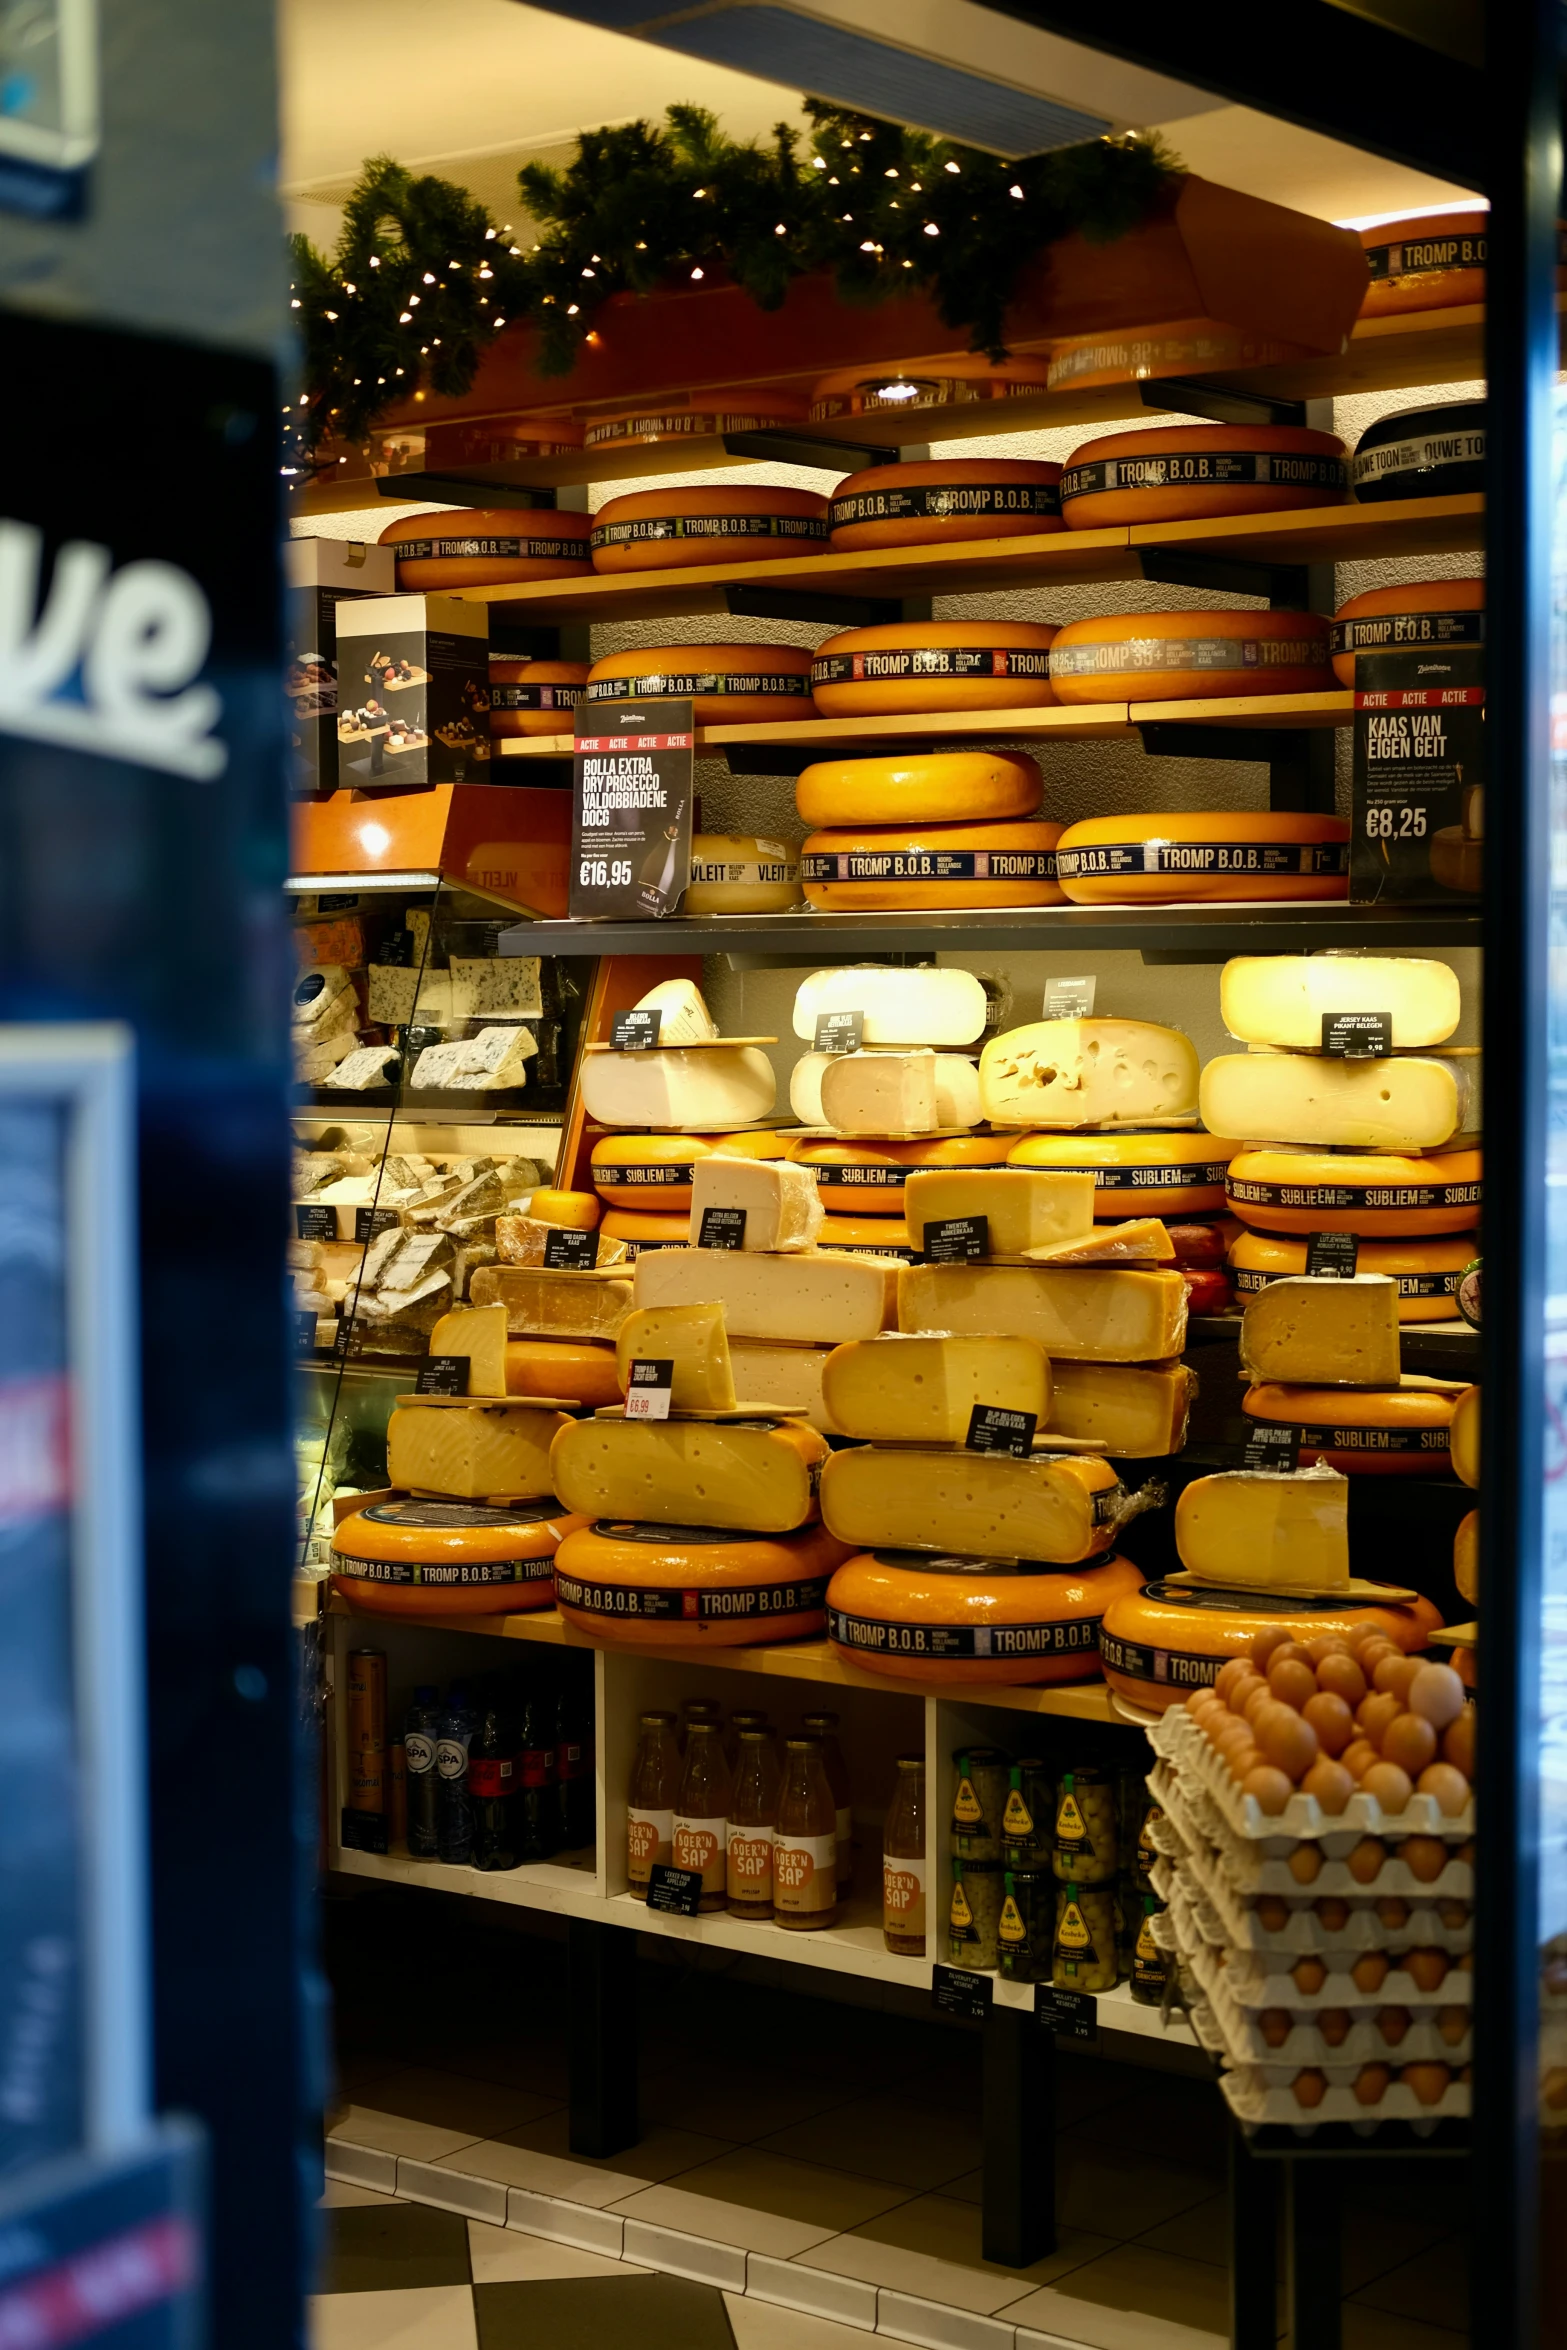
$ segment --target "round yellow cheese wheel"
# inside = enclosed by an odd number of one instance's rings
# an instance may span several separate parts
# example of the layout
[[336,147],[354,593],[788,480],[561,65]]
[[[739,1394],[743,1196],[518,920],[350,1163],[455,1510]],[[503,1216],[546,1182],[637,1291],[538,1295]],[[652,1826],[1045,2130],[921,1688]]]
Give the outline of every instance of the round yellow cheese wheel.
[[591,570],[588,515],[565,510],[505,508],[494,510],[439,511],[402,517],[382,531],[379,543],[395,548],[398,589],[419,590],[495,585],[584,574]]
[[1040,805],[1044,786],[1037,762],[1019,753],[967,751],[897,753],[886,757],[825,761],[804,768],[796,784],[796,810],[806,825],[848,825],[897,826],[934,823],[987,822],[1032,815]]
[[810,687],[811,655],[802,649],[777,646],[726,644],[679,644],[632,650],[602,657],[592,665],[584,694],[588,704],[673,697],[692,698],[697,725],[735,724],[808,718],[816,715]]
[[1263,1148],[1240,1150],[1231,1160],[1226,1181],[1227,1204],[1244,1224],[1264,1232],[1308,1234],[1317,1231],[1349,1231],[1365,1238],[1412,1238],[1470,1230],[1481,1212],[1482,1154],[1477,1150],[1409,1156],[1328,1150]]
[[690,918],[727,914],[787,911],[801,902],[798,853],[793,846],[774,838],[698,833],[691,838],[689,881],[680,910]]
[[847,1140],[822,1140],[797,1143],[791,1154],[793,1163],[813,1169],[829,1223],[867,1217],[901,1225],[907,1167],[902,1161],[902,1146],[890,1143],[870,1144]]
[[819,380],[813,389],[810,413],[815,422],[868,414],[887,414],[980,401],[1002,400],[1044,390],[1048,384],[1048,362],[1038,357],[994,362],[983,354],[947,354],[874,369],[864,365],[836,371]]
[[554,1598],[553,1561],[560,1539],[588,1523],[551,1499],[500,1506],[430,1499],[394,1499],[376,1502],[340,1521],[333,1536],[331,1580],[357,1613],[411,1617],[507,1614],[551,1606]]
[[999,1170],[1010,1161],[1010,1137],[1004,1133],[954,1135],[937,1139],[903,1141],[882,1146],[900,1158],[907,1168],[961,1168],[971,1170]]
[[906,1224],[901,1217],[874,1214],[866,1216],[830,1214],[823,1221],[816,1244],[821,1249],[852,1253],[902,1257],[911,1261],[916,1253],[911,1244]]
[[512,1338],[508,1340],[505,1369],[508,1396],[535,1396],[566,1400],[593,1407],[613,1405],[621,1401],[614,1346],[595,1342]]
[[1153,1130],[1098,1134],[1031,1134],[1014,1144],[1007,1156],[1009,1165],[1091,1173],[1095,1181],[1095,1218],[1115,1222],[1152,1215],[1162,1217],[1213,1213],[1225,1207],[1225,1172],[1239,1145],[1204,1132]]
[[396,426],[377,434],[388,472],[415,470],[442,472],[457,467],[499,464],[532,457],[569,454],[583,446],[582,424],[569,415],[532,412],[446,419],[420,427]]
[[676,399],[660,405],[646,403],[593,418],[584,426],[582,438],[585,448],[609,449],[688,441],[731,433],[758,431],[805,420],[806,400],[782,392],[725,391],[693,395],[688,402]]
[[1196,1689],[1213,1685],[1225,1661],[1249,1653],[1251,1639],[1265,1626],[1280,1626],[1302,1644],[1324,1634],[1347,1634],[1359,1625],[1376,1624],[1406,1653],[1419,1652],[1443,1620],[1434,1606],[1422,1597],[1409,1604],[1369,1604],[1333,1598],[1288,1597],[1158,1580],[1118,1598],[1106,1609],[1100,1635],[1101,1665],[1109,1686],[1138,1707],[1161,1713]]
[[822,554],[828,550],[827,499],[815,493],[769,485],[721,484],[662,488],[636,492],[608,501],[591,521],[593,569],[604,573],[723,564]]
[[1416,583],[1371,589],[1349,599],[1336,613],[1331,632],[1332,667],[1339,684],[1350,689],[1356,684],[1355,662],[1357,654],[1391,650],[1445,649],[1458,646],[1484,647],[1484,578],[1467,578]]
[[1242,1398],[1242,1411],[1254,1420],[1291,1427],[1299,1432],[1299,1467],[1324,1466],[1346,1474],[1450,1476],[1449,1432],[1456,1398],[1438,1391],[1409,1388],[1377,1392],[1264,1381],[1250,1386]]
[[1049,659],[1055,701],[1070,705],[1125,701],[1148,702],[1334,691],[1329,653],[1331,623],[1320,615],[1282,610],[1212,610],[1108,615],[1070,622],[1056,634]]
[[558,1603],[565,1621],[610,1646],[647,1648],[688,1648],[772,1643],[818,1636],[824,1628],[827,1582],[849,1551],[818,1523],[776,1536],[695,1527],[602,1519],[590,1526],[581,1521],[556,1565]]
[[812,907],[831,910],[917,910],[941,907],[976,908],[1055,904],[1064,899],[1055,874],[1055,850],[1062,828],[1051,822],[1020,820],[1005,822],[941,825],[878,832],[868,828],[821,830],[809,835],[801,850],[801,869],[805,898]]
[[1037,707],[1054,703],[1050,648],[1060,632],[1046,625],[995,620],[891,623],[842,632],[823,641],[810,665],[811,688],[817,713],[831,717]]
[[1479,1606],[1479,1558],[1480,1512],[1472,1509],[1460,1522],[1454,1537],[1454,1578],[1461,1596],[1472,1605]]
[[679,1135],[603,1135],[592,1147],[589,1175],[601,1200],[616,1210],[688,1213],[691,1205],[692,1170],[696,1160],[710,1155],[714,1141]]
[[1346,502],[1349,494],[1344,444],[1336,435],[1298,426],[1239,424],[1158,425],[1099,437],[1074,450],[1061,477],[1062,512],[1069,527],[1086,529],[1270,512]]
[[1064,896],[1077,903],[1167,904],[1236,901],[1346,899],[1348,892],[1349,825],[1337,816],[1225,810],[1211,813],[1137,814],[1086,819],[1065,829],[1057,848],[1058,876]]
[[[1452,1239],[1362,1240],[1357,1253],[1357,1271],[1389,1277],[1398,1282],[1398,1315],[1401,1322],[1413,1323],[1451,1320],[1457,1317],[1456,1293],[1461,1274],[1481,1249],[1478,1232],[1466,1231]],[[1303,1275],[1307,1268],[1307,1241],[1241,1229],[1229,1245],[1228,1260],[1237,1293],[1243,1302],[1277,1279]]]
[[490,729],[491,739],[536,735],[559,735],[573,732],[574,714],[590,671],[587,663],[546,660],[515,660],[491,655],[489,666],[491,708]]
[[1371,278],[1360,312],[1363,319],[1395,313],[1484,303],[1489,213],[1480,207],[1413,215],[1359,231]]
[[641,1251],[673,1246],[682,1247],[690,1245],[689,1214],[611,1208],[604,1215],[600,1229],[604,1237],[623,1241],[633,1257]]
[[829,516],[833,549],[845,552],[889,546],[917,545],[1045,533],[1063,529],[1058,463],[983,457],[964,459],[916,460],[875,467],[843,479],[831,494]]
[[1124,330],[1105,330],[1064,338],[1052,346],[1047,378],[1051,390],[1080,390],[1223,369],[1275,365],[1308,356],[1305,347],[1263,337],[1201,317]]
[[726,1156],[752,1158],[766,1161],[785,1160],[792,1157],[797,1137],[789,1130],[742,1129],[726,1134],[711,1133],[707,1138],[710,1149]]
[[592,1193],[544,1187],[532,1193],[527,1213],[535,1221],[560,1228],[592,1230],[599,1224],[601,1212],[600,1202]]
[[1140,1571],[1119,1555],[1064,1569],[900,1551],[866,1551],[849,1558],[833,1577],[828,1596],[828,1637],[844,1661],[894,1680],[942,1685],[1007,1686],[1095,1680],[1100,1677],[1097,1644],[1101,1620],[1111,1605],[1141,1588]]

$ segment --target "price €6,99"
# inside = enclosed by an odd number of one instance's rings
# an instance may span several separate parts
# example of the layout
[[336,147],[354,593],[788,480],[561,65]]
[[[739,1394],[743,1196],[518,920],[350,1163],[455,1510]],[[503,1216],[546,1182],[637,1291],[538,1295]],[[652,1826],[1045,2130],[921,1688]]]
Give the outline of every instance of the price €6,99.
[[630,860],[611,860],[599,858],[581,860],[578,879],[583,887],[628,885],[632,877],[632,866]]
[[1370,806],[1366,812],[1366,833],[1369,838],[1423,838],[1427,831],[1427,812],[1425,807],[1406,803],[1400,806]]

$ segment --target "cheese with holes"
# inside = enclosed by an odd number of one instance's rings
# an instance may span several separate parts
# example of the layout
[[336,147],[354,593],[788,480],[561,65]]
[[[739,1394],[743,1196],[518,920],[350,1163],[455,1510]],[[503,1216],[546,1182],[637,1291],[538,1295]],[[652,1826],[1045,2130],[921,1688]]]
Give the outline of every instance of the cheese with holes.
[[593,1519],[631,1519],[681,1527],[698,1525],[764,1533],[785,1533],[817,1517],[816,1485],[828,1448],[821,1434],[797,1421],[755,1422],[683,1420],[649,1421],[603,1417],[567,1423],[558,1433],[551,1452],[555,1489],[568,1506]]
[[834,1431],[822,1399],[822,1377],[831,1349],[736,1339],[730,1349],[738,1403],[777,1410],[800,1410],[810,1425],[828,1434]]
[[1183,1276],[1175,1269],[1017,1267],[976,1264],[910,1265],[901,1276],[898,1288],[898,1326],[905,1331],[968,1335],[1017,1334],[1035,1339],[1051,1361],[1162,1362],[1181,1354],[1186,1334],[1187,1294]]
[[504,1312],[509,1336],[613,1340],[634,1302],[632,1280],[625,1275],[545,1271],[522,1267],[498,1265],[476,1269],[469,1285],[475,1307],[500,1307]]
[[1303,1468],[1320,1465],[1351,1475],[1366,1474],[1434,1476],[1450,1474],[1450,1431],[1455,1403],[1452,1395],[1435,1388],[1394,1388],[1378,1392],[1348,1392],[1342,1388],[1262,1381],[1247,1388],[1241,1410],[1253,1421],[1293,1429],[1298,1437],[1298,1464]]
[[[502,1263],[541,1267],[545,1264],[552,1236],[562,1229],[561,1225],[541,1221],[537,1217],[500,1215],[495,1220],[494,1254]],[[598,1233],[595,1263],[598,1268],[605,1268],[626,1259],[625,1244]]]
[[1460,1595],[1472,1605],[1479,1606],[1479,1558],[1480,1512],[1472,1509],[1461,1521],[1455,1534],[1453,1564],[1454,1578]]
[[985,1219],[989,1256],[1019,1258],[1032,1249],[1088,1237],[1093,1231],[1094,1185],[1090,1175],[1020,1168],[994,1172],[925,1169],[910,1171],[904,1188],[905,1220],[916,1235],[926,1226],[964,1219]]
[[412,1617],[506,1614],[550,1606],[554,1597],[553,1562],[560,1540],[586,1523],[546,1497],[497,1505],[417,1498],[380,1500],[342,1519],[334,1531],[331,1562],[333,1587],[357,1613]]
[[1208,1134],[1157,1130],[1145,1133],[1082,1135],[1031,1134],[1012,1144],[1007,1157],[1011,1166],[1083,1171],[1091,1175],[1095,1188],[1095,1217],[1106,1220],[1151,1213],[1164,1217],[1218,1212],[1225,1206],[1224,1175],[1237,1145]]
[[1112,1548],[1124,1493],[1114,1467],[1094,1456],[1036,1454],[1025,1458],[955,1449],[881,1449],[865,1446],[832,1452],[821,1474],[821,1512],[830,1532],[857,1547],[946,1552],[973,1557],[1064,1564],[1083,1562]]
[[1447,963],[1415,957],[1327,953],[1311,955],[1240,956],[1225,963],[1220,974],[1220,1017],[1230,1034],[1246,1044],[1313,1052],[1321,1049],[1324,1019],[1339,1014],[1384,1012],[1390,1017],[1392,1046],[1399,1052],[1440,1045],[1453,1035],[1462,1014],[1458,976]]
[[620,1209],[607,1211],[600,1229],[601,1237],[619,1242],[632,1258],[646,1250],[688,1245],[690,1234],[689,1217],[678,1212]]
[[1485,583],[1482,577],[1413,583],[1369,590],[1349,599],[1336,614],[1331,639],[1333,666],[1339,685],[1352,689],[1356,681],[1355,661],[1360,653],[1484,646]]
[[1181,1451],[1185,1444],[1190,1405],[1196,1386],[1195,1374],[1179,1362],[1140,1366],[1056,1360],[1051,1367],[1052,1399],[1047,1427],[1049,1435],[1103,1443],[1110,1457],[1162,1457]]
[[662,487],[616,497],[602,506],[592,521],[592,561],[596,571],[615,572],[761,561],[826,553],[829,544],[828,501],[816,493],[769,485],[755,487],[726,483],[713,485]]
[[916,1252],[911,1245],[908,1227],[902,1218],[875,1216],[829,1216],[824,1219],[816,1244],[819,1248],[911,1260]]
[[1467,1485],[1478,1490],[1481,1483],[1481,1388],[1472,1384],[1456,1399],[1452,1421],[1452,1464],[1455,1474]]
[[797,1039],[813,1043],[818,1021],[825,1015],[860,1014],[862,1045],[870,1047],[960,1048],[979,1044],[986,1031],[987,999],[983,983],[969,970],[928,966],[905,969],[871,964],[850,964],[812,972],[797,986],[791,1022]]
[[1117,1598],[1105,1611],[1100,1634],[1101,1669],[1111,1689],[1137,1706],[1159,1713],[1181,1702],[1195,1689],[1212,1686],[1225,1662],[1248,1655],[1255,1634],[1277,1626],[1302,1645],[1323,1635],[1347,1636],[1362,1628],[1377,1628],[1407,1653],[1419,1652],[1442,1622],[1437,1609],[1423,1598],[1408,1605],[1369,1605],[1335,1597],[1316,1598],[1296,1591],[1284,1599],[1242,1590],[1218,1590],[1174,1580],[1154,1582]]
[[1478,1054],[1351,1059],[1320,1054],[1255,1052],[1217,1056],[1203,1067],[1198,1101],[1204,1125],[1244,1142],[1270,1142],[1397,1153],[1447,1149],[1480,1131],[1480,1060]]
[[1064,900],[1056,875],[1056,846],[1063,827],[1046,820],[1016,819],[1002,821],[824,829],[809,834],[801,849],[802,882],[807,903],[821,910],[914,911],[953,908],[977,909],[1058,904]]
[[1349,496],[1345,444],[1332,433],[1289,425],[1201,423],[1159,425],[1097,437],[1074,450],[1061,476],[1061,507],[1069,528],[1087,529],[1254,514],[1343,503]]
[[715,1301],[723,1305],[729,1337],[827,1345],[873,1336],[897,1321],[897,1264],[812,1251],[778,1258],[747,1252],[688,1249],[666,1249],[638,1259],[635,1280],[638,1307]]
[[811,665],[811,687],[818,714],[828,717],[1036,707],[1053,703],[1050,648],[1058,630],[1042,624],[1000,620],[942,621],[885,623],[832,635],[822,643]]
[[1471,1149],[1424,1158],[1329,1151],[1240,1150],[1231,1161],[1225,1183],[1228,1206],[1246,1224],[1272,1233],[1353,1232],[1362,1237],[1417,1237],[1469,1230],[1479,1217],[1482,1193],[1482,1153]]
[[736,1401],[723,1308],[715,1302],[672,1307],[635,1309],[622,1324],[616,1338],[617,1375],[624,1393],[630,1386],[632,1364],[647,1360],[667,1360],[672,1366],[671,1408],[675,1411],[731,1411]]
[[1090,818],[1066,828],[1057,847],[1058,878],[1065,897],[1077,903],[1150,904],[1344,899],[1348,891],[1348,825],[1338,817],[1219,809],[1210,813],[1147,813]]
[[1058,532],[1063,528],[1060,490],[1061,466],[1047,461],[981,457],[899,461],[854,474],[837,483],[830,500],[831,543],[835,552]]
[[1350,1572],[1347,1521],[1348,1482],[1342,1475],[1319,1470],[1294,1473],[1242,1470],[1202,1477],[1183,1488],[1175,1509],[1175,1543],[1183,1565],[1203,1582],[1224,1587],[1273,1591],[1331,1591],[1348,1586]]
[[614,1347],[606,1342],[510,1338],[505,1349],[506,1389],[510,1395],[550,1397],[594,1407],[615,1404],[620,1398]]
[[430,1334],[430,1353],[434,1356],[465,1356],[469,1362],[468,1392],[470,1396],[504,1398],[508,1392],[506,1369],[507,1320],[504,1308],[480,1296],[468,1307],[450,1312],[436,1322]]
[[1192,1041],[1179,1031],[1142,1021],[1114,1018],[1047,1019],[1007,1031],[984,1046],[979,1071],[982,1114],[995,1126],[1072,1128],[1125,1125],[1195,1116],[1198,1103],[1198,1061]]
[[591,666],[583,700],[588,708],[631,701],[690,698],[697,726],[807,719],[816,714],[810,694],[810,655],[787,645],[685,644],[658,645],[604,656]]
[[967,749],[929,752],[906,751],[875,758],[841,759],[816,763],[803,769],[795,786],[798,817],[808,826],[904,826],[923,823],[987,822],[1030,816],[1039,808],[1043,792],[1042,774],[1035,760],[1018,753]]
[[489,730],[492,740],[531,736],[570,734],[589,671],[587,663],[552,660],[519,660],[491,655],[489,664],[490,708]]
[[774,1107],[776,1088],[772,1065],[765,1052],[754,1046],[584,1053],[580,1065],[582,1097],[588,1116],[606,1127],[641,1125],[676,1130],[691,1128],[724,1129],[765,1117]]
[[1400,1333],[1395,1285],[1386,1276],[1358,1271],[1351,1279],[1306,1276],[1281,1279],[1247,1301],[1242,1320],[1239,1349],[1242,1374],[1250,1379],[1312,1385],[1396,1387],[1401,1374]]
[[481,586],[586,574],[590,571],[590,517],[567,509],[513,509],[438,511],[403,516],[383,529],[379,543],[394,548],[398,590],[436,590]]
[[839,1347],[829,1356],[823,1378],[823,1398],[834,1425],[844,1434],[870,1442],[962,1445],[967,1440],[973,1410],[981,1405],[1029,1415],[1040,1429],[1046,1425],[1051,1403],[1051,1368],[1040,1346],[1031,1339],[1000,1336],[972,1338],[892,1334]]
[[589,1173],[598,1197],[609,1206],[622,1209],[684,1212],[689,1211],[693,1166],[715,1146],[712,1140],[682,1135],[629,1135],[605,1135],[593,1144]]
[[565,1621],[610,1646],[649,1649],[773,1643],[819,1636],[824,1626],[827,1584],[846,1551],[819,1523],[781,1534],[721,1532],[696,1526],[612,1520],[576,1530],[556,1558],[556,1598]]
[[927,1132],[975,1125],[980,1117],[979,1082],[974,1063],[963,1056],[919,1050],[856,1053],[834,1056],[820,1078],[823,1120],[840,1134],[869,1136]]
[[[1461,1274],[1479,1251],[1479,1234],[1466,1232],[1455,1239],[1361,1240],[1357,1253],[1357,1270],[1387,1276],[1395,1283],[1400,1323],[1447,1320],[1456,1317],[1456,1293]],[[1236,1290],[1243,1302],[1263,1292],[1272,1282],[1306,1273],[1307,1241],[1243,1230],[1233,1237],[1226,1255]]]
[[532,1500],[553,1493],[549,1462],[550,1445],[565,1416],[513,1402],[438,1404],[403,1398],[394,1409],[386,1432],[389,1482],[410,1491],[474,1499],[499,1496]]
[[656,1012],[659,1016],[658,1036],[661,1047],[710,1042],[718,1038],[718,1029],[698,988],[689,978],[672,978],[657,983],[637,1000],[636,1009]]
[[1060,703],[1148,702],[1335,691],[1330,660],[1330,623],[1324,616],[1287,610],[1211,610],[1107,615],[1070,622],[1056,636],[1049,655],[1054,697]]
[[836,1571],[828,1592],[828,1636],[843,1661],[891,1680],[952,1686],[1020,1686],[1093,1681],[1099,1677],[1098,1638],[1101,1621],[1111,1605],[1141,1589],[1141,1573],[1118,1555],[1055,1573],[1004,1561],[877,1549],[854,1556]]
[[801,902],[798,850],[774,837],[693,834],[690,849],[690,876],[680,911],[692,919],[725,914],[788,911]]
[[718,1151],[694,1165],[689,1230],[691,1246],[702,1245],[703,1216],[711,1209],[737,1211],[743,1216],[739,1245],[745,1251],[794,1252],[811,1247],[817,1241],[825,1212],[812,1169],[788,1161],[743,1159]]
[[1430,858],[1432,880],[1440,887],[1468,895],[1477,895],[1483,887],[1483,842],[1478,835],[1473,836],[1461,825],[1439,828],[1432,836]]
[[542,1187],[532,1192],[528,1212],[533,1220],[555,1227],[570,1229],[592,1230],[599,1224],[602,1212],[599,1201],[590,1193]]

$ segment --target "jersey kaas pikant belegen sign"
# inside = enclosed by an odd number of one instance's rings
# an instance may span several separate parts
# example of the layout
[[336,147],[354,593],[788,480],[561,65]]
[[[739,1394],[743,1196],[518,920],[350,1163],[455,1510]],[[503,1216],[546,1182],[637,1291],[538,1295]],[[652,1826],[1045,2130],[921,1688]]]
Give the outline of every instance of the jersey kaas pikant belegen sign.
[[675,911],[689,882],[694,756],[694,706],[690,698],[640,702],[583,704],[577,711],[573,787],[573,831],[569,913],[575,918],[655,919]]

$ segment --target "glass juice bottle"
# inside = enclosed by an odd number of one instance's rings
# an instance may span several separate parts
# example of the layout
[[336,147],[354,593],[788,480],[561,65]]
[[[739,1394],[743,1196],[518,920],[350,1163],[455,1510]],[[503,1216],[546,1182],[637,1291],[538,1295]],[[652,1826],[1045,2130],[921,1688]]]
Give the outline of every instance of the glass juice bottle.
[[830,1927],[836,1919],[837,1845],[837,1807],[825,1767],[819,1738],[800,1735],[786,1740],[785,1764],[774,1843],[774,1917],[777,1924],[789,1930],[816,1930]]
[[690,1699],[683,1702],[679,1732],[680,1752],[685,1753],[691,1727],[695,1722],[706,1721],[716,1728],[721,1726],[723,1718],[722,1707],[716,1700]]
[[834,1712],[818,1712],[803,1716],[803,1727],[807,1734],[820,1740],[825,1771],[834,1796],[837,1850],[836,1869],[838,1891],[842,1896],[851,1888],[854,1871],[852,1833],[852,1810],[850,1780],[837,1735],[840,1717]]
[[634,1898],[646,1900],[651,1867],[671,1859],[675,1803],[681,1776],[681,1757],[676,1736],[676,1716],[670,1711],[648,1711],[640,1716],[640,1738],[632,1775],[627,1814],[627,1888]]
[[751,1726],[739,1731],[739,1750],[729,1814],[727,1857],[727,1907],[732,1916],[767,1920],[773,1915],[773,1851],[781,1773],[771,1734],[765,1726]]
[[731,1796],[731,1777],[717,1723],[698,1719],[689,1725],[685,1757],[675,1807],[672,1859],[674,1867],[700,1873],[702,1880],[699,1914],[723,1910],[727,1899],[726,1857]]
[[884,1943],[890,1953],[923,1957],[926,1947],[926,1888],[924,1760],[919,1755],[897,1757],[897,1781],[883,1831],[883,1877]]

